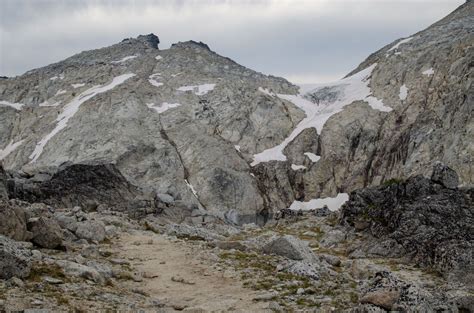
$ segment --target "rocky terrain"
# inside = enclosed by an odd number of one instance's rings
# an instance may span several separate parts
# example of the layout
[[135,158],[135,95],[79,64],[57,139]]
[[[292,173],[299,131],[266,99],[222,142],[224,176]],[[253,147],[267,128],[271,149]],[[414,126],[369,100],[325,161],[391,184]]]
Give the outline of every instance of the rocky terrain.
[[374,53],[344,79],[304,90],[282,78],[259,74],[213,52],[204,42],[179,42],[166,50],[158,50],[159,38],[152,34],[126,39],[113,46],[82,52],[65,60],[15,77],[0,79],[0,311],[50,312],[101,312],[106,311],[185,312],[474,312],[473,241],[474,228],[473,115],[474,3],[469,0],[450,15],[421,32],[395,42]]

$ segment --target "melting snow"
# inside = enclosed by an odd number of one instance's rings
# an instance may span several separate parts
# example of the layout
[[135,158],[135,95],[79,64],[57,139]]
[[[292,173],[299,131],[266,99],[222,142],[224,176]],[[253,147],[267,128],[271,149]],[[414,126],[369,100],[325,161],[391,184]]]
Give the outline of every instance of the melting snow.
[[306,169],[306,166],[301,165],[297,165],[293,164],[291,166],[292,170],[296,171],[299,170]]
[[258,90],[259,91],[265,94],[274,97],[272,96],[276,96],[276,94],[272,92],[271,93],[268,89],[261,87],[259,87]]
[[76,84],[71,84],[72,87],[76,89],[77,88],[79,88],[85,86],[85,84],[83,83],[78,83]]
[[388,52],[394,51],[395,50],[399,48],[400,46],[401,45],[407,43],[413,39],[413,37],[409,37],[405,39],[403,39],[401,40],[387,51]]
[[240,145],[236,145],[234,146],[237,151],[240,152],[242,151],[239,149],[241,149]]
[[54,95],[56,96],[67,93],[67,91],[65,90],[58,90],[56,94]]
[[187,86],[183,86],[178,88],[177,90],[180,91],[192,91],[197,95],[204,95],[211,91],[215,88],[216,84],[201,84],[203,85]]
[[310,152],[307,152],[303,154],[305,155],[314,163],[320,160],[320,156],[317,155]]
[[153,103],[148,103],[147,105],[150,109],[154,109],[156,112],[161,113],[162,113],[172,108],[174,108],[179,106],[182,104],[176,103],[170,103],[164,102],[159,106],[158,106]]
[[0,105],[8,106],[12,107],[17,110],[21,110],[21,109],[24,105],[25,104],[17,103],[13,103],[6,101],[0,101]]
[[64,75],[62,74],[58,76],[54,76],[49,79],[52,80],[52,81],[60,79],[60,80],[64,79]]
[[434,72],[433,68],[431,68],[422,72],[423,75],[427,75],[429,76],[434,74]]
[[308,100],[301,95],[287,95],[277,94],[277,97],[290,101],[305,112],[306,116],[296,127],[290,135],[280,144],[272,148],[265,150],[260,153],[254,155],[254,160],[250,166],[254,166],[262,162],[266,162],[274,160],[281,161],[285,161],[286,157],[283,153],[284,148],[293,140],[305,129],[313,127],[317,129],[318,134],[321,134],[322,129],[327,120],[333,115],[342,111],[344,107],[359,99],[365,101],[374,109],[389,113],[392,109],[384,105],[382,101],[371,95],[371,91],[369,87],[371,73],[377,64],[375,63],[369,67],[349,77],[333,83],[326,84],[322,84],[310,93],[314,93],[324,88],[336,88],[341,91],[338,95],[336,99],[329,101],[316,104]]
[[192,186],[186,178],[185,181],[186,184],[190,189],[196,198],[198,199],[198,196],[196,191],[193,186],[193,184]]
[[161,60],[162,58],[163,57],[159,55],[154,58],[157,60]]
[[408,95],[408,89],[406,85],[405,84],[400,87],[399,96],[400,100],[406,100],[406,99]]
[[133,55],[131,56],[127,56],[119,60],[113,61],[110,62],[113,64],[117,64],[125,62],[132,59],[137,58],[137,56]]
[[51,138],[52,138],[63,129],[67,126],[69,119],[72,118],[79,109],[82,104],[92,98],[98,94],[106,92],[121,84],[130,78],[137,74],[124,74],[114,78],[110,84],[103,86],[95,86],[88,89],[80,94],[76,97],[70,102],[64,106],[63,110],[56,119],[57,123],[55,128],[39,142],[37,144],[32,154],[30,155],[31,163],[36,161],[42,153],[45,146]]
[[328,205],[329,210],[334,211],[339,210],[344,203],[348,201],[349,197],[347,193],[340,193],[334,198],[329,197],[327,198],[313,199],[307,202],[294,201],[288,209],[295,210],[309,210],[318,208],[322,208],[324,205]]
[[45,101],[39,104],[40,107],[55,107],[60,105],[61,103],[60,101],[56,102],[52,104],[51,104],[47,101]]
[[23,142],[25,140],[21,140],[19,141],[14,143],[12,140],[4,149],[0,149],[0,160],[2,160],[7,157],[10,153],[17,149]]
[[157,81],[156,79],[157,79],[161,76],[159,75],[161,74],[158,73],[150,75],[148,81],[154,86],[158,87],[163,85],[163,83]]

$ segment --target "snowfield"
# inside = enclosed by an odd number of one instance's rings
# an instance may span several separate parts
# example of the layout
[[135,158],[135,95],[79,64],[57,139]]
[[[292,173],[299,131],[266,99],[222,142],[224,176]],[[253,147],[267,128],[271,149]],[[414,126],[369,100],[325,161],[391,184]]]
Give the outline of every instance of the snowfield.
[[[294,95],[274,94],[263,88],[259,88],[258,90],[270,96],[276,96],[280,98],[291,102],[304,111],[306,116],[296,127],[290,135],[281,144],[254,155],[254,159],[250,166],[254,166],[262,162],[266,162],[274,160],[281,161],[286,161],[286,157],[283,153],[284,148],[299,135],[304,129],[311,128],[315,128],[320,135],[322,129],[327,120],[333,115],[342,111],[344,107],[358,100],[366,101],[373,109],[385,112],[389,112],[393,109],[384,105],[382,101],[371,95],[371,91],[369,86],[371,74],[377,64],[375,63],[369,67],[349,77],[333,83],[321,84],[313,90],[303,95]],[[337,90],[337,97],[328,101],[325,100],[315,103],[307,99],[308,95],[316,95],[323,90],[328,89]]]
[[317,199],[313,199],[307,202],[294,201],[288,209],[295,210],[309,210],[314,209],[321,208],[325,205],[330,209],[328,210],[334,211],[339,210],[344,203],[349,200],[349,195],[346,193],[340,193],[335,197],[331,198],[331,197]]
[[406,85],[405,84],[400,87],[399,96],[400,100],[402,100],[402,101],[406,100],[406,99],[408,95],[408,89]]
[[135,76],[137,74],[124,74],[114,78],[110,84],[103,86],[95,86],[83,92],[77,96],[70,102],[64,106],[63,110],[56,119],[57,123],[55,128],[39,142],[37,144],[33,152],[30,156],[31,161],[30,163],[36,162],[42,153],[44,148],[50,139],[54,137],[58,133],[67,126],[69,119],[73,117],[83,103],[89,100],[98,94],[106,92],[121,84],[130,78]]
[[172,103],[164,102],[160,105],[157,105],[153,103],[148,103],[147,105],[150,109],[154,109],[156,112],[161,113],[162,113],[170,109],[175,108],[181,105],[182,104],[176,103]]
[[176,90],[185,92],[187,91],[191,91],[195,93],[197,95],[204,95],[211,91],[215,88],[216,84],[201,84],[203,85],[185,86],[180,87]]
[[0,149],[0,161],[7,157],[10,153],[17,149],[23,142],[25,140],[21,140],[19,141],[14,143],[12,140],[4,149]]
[[109,63],[116,64],[117,64],[125,62],[132,59],[136,58],[138,57],[134,55],[132,56],[127,56],[119,60],[113,61],[112,61]]
[[0,105],[7,106],[11,107],[17,110],[21,110],[24,105],[25,104],[17,103],[13,103],[6,101],[0,101]]

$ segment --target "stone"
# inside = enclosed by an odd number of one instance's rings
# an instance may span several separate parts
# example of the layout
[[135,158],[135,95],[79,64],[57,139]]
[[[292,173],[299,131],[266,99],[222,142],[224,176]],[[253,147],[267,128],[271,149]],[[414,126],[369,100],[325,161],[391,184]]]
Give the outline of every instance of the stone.
[[18,241],[22,241],[30,239],[31,235],[27,230],[26,221],[26,217],[25,213],[23,209],[13,204],[11,204],[4,200],[0,200],[0,235],[3,235]]
[[32,242],[40,247],[51,249],[58,248],[62,246],[63,238],[63,233],[58,223],[54,219],[50,218],[38,217],[40,218],[32,218],[27,222],[28,229],[32,234]]
[[0,235],[0,279],[9,279],[13,277],[24,278],[28,277],[30,273],[31,267],[31,251],[24,248],[19,244],[12,240],[4,236]]
[[78,238],[83,239],[90,241],[102,242],[106,237],[105,225],[102,222],[93,220],[87,220],[89,221],[79,222],[76,229],[75,234]]
[[372,304],[383,308],[387,310],[391,310],[394,305],[400,297],[400,291],[387,289],[381,289],[383,290],[378,290],[371,292],[369,292],[363,296],[359,301],[363,304]]
[[285,235],[283,236],[276,237],[265,245],[262,249],[263,252],[267,254],[274,254],[286,257],[293,260],[310,260],[314,258],[314,254],[305,242],[293,236],[289,235]]
[[8,196],[7,179],[7,175],[3,167],[3,165],[1,161],[0,162],[0,201],[8,201]]
[[79,277],[86,279],[91,280],[97,283],[104,283],[105,281],[104,277],[100,275],[100,273],[95,269],[91,267],[73,262],[65,260],[59,260],[55,263],[60,267],[61,267],[65,274],[68,275]]
[[459,178],[456,172],[452,169],[444,164],[443,164],[439,162],[433,166],[433,171],[431,176],[431,180],[442,185],[447,188],[454,189],[458,187],[459,183]]

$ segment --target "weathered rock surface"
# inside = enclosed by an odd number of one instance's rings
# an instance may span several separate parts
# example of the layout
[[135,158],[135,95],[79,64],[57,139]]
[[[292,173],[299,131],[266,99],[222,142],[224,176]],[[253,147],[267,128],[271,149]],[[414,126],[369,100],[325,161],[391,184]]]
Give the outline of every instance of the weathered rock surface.
[[269,254],[274,254],[283,256],[293,260],[310,260],[314,258],[314,254],[313,253],[306,243],[293,236],[289,235],[285,235],[283,236],[274,238],[262,248],[263,252]]
[[22,245],[4,236],[0,235],[0,279],[9,279],[13,277],[26,278],[30,274],[31,264],[31,252],[23,247]]
[[8,195],[7,180],[7,176],[5,172],[2,164],[0,160],[0,200],[8,200]]
[[8,237],[18,241],[22,241],[26,240],[30,238],[30,234],[28,232],[26,224],[26,216],[25,211],[21,208],[4,200],[0,200],[0,234]]
[[51,218],[41,217],[36,218],[32,218],[27,222],[28,229],[32,234],[32,242],[37,245],[44,248],[53,249],[60,247],[62,245],[63,237],[63,233],[57,221]]
[[[386,256],[408,256],[415,262],[423,266],[433,266],[451,278],[473,283],[473,266],[474,230],[474,216],[473,189],[450,189],[432,180],[420,176],[416,176],[405,181],[394,181],[383,186],[358,190],[351,193],[349,201],[342,207],[341,222],[352,226],[359,225],[359,229],[367,232],[376,238],[377,244],[370,243],[362,247],[366,252]],[[382,255],[373,251],[388,251],[399,255]]]

